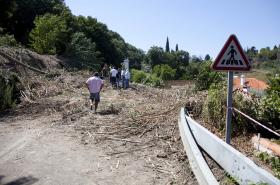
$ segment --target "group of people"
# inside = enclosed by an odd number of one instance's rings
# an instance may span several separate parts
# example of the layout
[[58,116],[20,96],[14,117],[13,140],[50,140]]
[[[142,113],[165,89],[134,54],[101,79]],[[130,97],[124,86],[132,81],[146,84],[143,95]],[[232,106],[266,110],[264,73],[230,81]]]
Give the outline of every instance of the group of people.
[[118,88],[122,88],[126,89],[130,87],[129,86],[130,76],[131,76],[129,71],[127,68],[126,70],[122,69],[118,69],[118,70],[113,67],[112,68],[110,71],[110,82],[112,86]]
[[[104,83],[102,79],[100,77],[98,72],[95,72],[93,76],[88,79],[87,78],[86,85],[90,94],[90,107],[92,111],[93,109],[93,101],[94,103],[94,112],[96,113],[100,99],[100,92],[102,89],[104,85]],[[110,71],[110,83],[111,83],[113,87],[119,88],[123,87],[125,89],[129,88],[130,74],[129,70],[127,68],[126,70],[122,69],[116,70],[113,66],[112,69]]]

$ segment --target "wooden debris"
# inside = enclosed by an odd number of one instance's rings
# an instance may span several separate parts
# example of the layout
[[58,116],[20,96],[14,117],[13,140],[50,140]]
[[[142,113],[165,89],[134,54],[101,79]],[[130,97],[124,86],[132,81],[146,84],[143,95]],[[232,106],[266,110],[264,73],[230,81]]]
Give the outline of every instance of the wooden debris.
[[139,141],[134,141],[127,139],[115,138],[107,136],[105,137],[108,139],[120,141],[122,141],[134,143],[142,143]]
[[151,147],[156,146],[154,145],[148,145],[150,146],[140,147],[142,148],[137,148],[129,150],[116,152],[109,153],[108,155],[110,155],[110,156],[124,153],[130,153],[141,150]]
[[119,160],[118,160],[115,168],[118,169],[120,162]]

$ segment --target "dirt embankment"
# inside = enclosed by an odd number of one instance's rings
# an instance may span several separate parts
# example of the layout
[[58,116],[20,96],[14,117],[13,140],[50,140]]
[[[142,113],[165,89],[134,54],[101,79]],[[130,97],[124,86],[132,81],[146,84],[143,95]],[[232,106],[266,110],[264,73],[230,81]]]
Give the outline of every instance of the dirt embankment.
[[63,66],[63,62],[61,60],[54,56],[50,55],[40,55],[35,52],[32,51],[24,48],[4,47],[0,47],[0,67],[5,70],[15,71],[16,72],[20,72],[24,71],[27,66],[35,68],[39,70],[45,71],[60,68]]
[[52,73],[48,75],[50,76],[54,72],[49,72],[62,67],[62,61],[53,56],[44,55],[40,55],[27,49],[21,48],[4,47],[0,47],[0,111],[13,107],[20,102],[20,96],[25,96],[25,92],[31,86],[27,86],[31,83],[31,79],[34,75],[34,73],[45,74]]

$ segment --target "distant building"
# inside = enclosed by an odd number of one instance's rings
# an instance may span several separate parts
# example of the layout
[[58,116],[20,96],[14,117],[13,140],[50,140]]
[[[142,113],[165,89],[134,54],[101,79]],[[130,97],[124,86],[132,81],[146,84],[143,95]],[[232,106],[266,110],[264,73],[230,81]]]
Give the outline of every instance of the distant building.
[[261,96],[265,93],[264,92],[268,87],[268,85],[264,82],[260,80],[258,80],[254,78],[245,78],[244,74],[239,77],[240,76],[234,76],[233,87],[234,90],[238,89],[241,90],[246,93],[255,94],[259,96]]

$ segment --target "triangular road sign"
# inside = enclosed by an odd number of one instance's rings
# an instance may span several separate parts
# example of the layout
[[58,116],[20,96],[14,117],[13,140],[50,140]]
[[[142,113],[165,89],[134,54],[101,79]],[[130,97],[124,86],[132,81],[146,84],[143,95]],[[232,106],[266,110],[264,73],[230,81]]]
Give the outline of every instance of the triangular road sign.
[[236,71],[249,71],[250,69],[250,65],[248,60],[244,53],[242,48],[236,36],[235,35],[231,35],[228,39],[217,57],[214,62],[212,66],[213,69],[216,70]]

